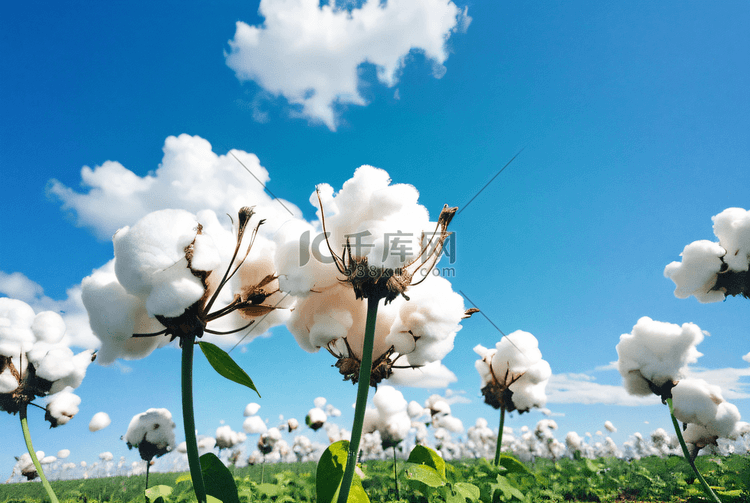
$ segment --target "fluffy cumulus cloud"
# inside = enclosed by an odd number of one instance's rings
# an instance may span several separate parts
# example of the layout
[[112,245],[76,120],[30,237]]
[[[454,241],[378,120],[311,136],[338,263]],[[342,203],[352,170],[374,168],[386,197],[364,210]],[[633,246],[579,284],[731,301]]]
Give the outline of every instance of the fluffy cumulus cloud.
[[81,171],[81,184],[89,190],[82,194],[56,180],[50,180],[47,192],[61,201],[63,209],[74,213],[77,225],[91,228],[100,239],[110,239],[118,229],[132,224],[147,214],[160,209],[179,208],[195,213],[209,208],[219,215],[235,215],[241,207],[255,205],[257,213],[268,222],[262,232],[272,232],[272,228],[300,214],[298,208],[287,201],[275,200],[263,190],[271,179],[255,154],[233,149],[226,155],[216,155],[208,141],[200,137],[183,134],[177,137],[171,136],[166,139],[163,149],[164,156],[157,170],[141,178],[117,161],[107,161],[94,168],[84,166]]
[[448,57],[447,41],[454,32],[467,30],[471,18],[450,0],[366,0],[357,8],[348,9],[332,0],[328,5],[320,5],[319,0],[261,0],[259,12],[266,22],[255,27],[238,20],[234,38],[229,41],[230,50],[226,55],[226,62],[240,80],[254,80],[266,93],[283,97],[300,110],[300,114],[335,130],[337,122],[336,105],[367,105],[359,90],[360,65],[374,64],[378,80],[391,88],[398,82],[399,73],[411,52],[419,52],[432,63],[434,76],[441,77],[445,72],[444,63]]
[[659,403],[658,399],[654,396],[646,398],[636,397],[627,393],[623,387],[598,383],[590,379],[583,378],[578,374],[553,374],[550,378],[546,388],[548,403],[559,404],[567,403],[588,404],[602,404],[636,406]]

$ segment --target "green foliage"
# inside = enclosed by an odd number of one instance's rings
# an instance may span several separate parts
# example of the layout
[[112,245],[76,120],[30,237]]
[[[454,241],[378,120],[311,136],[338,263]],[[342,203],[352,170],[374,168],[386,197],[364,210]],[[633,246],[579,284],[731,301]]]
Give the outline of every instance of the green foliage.
[[238,493],[232,473],[228,469],[214,453],[207,453],[200,457],[201,466],[201,470],[206,489],[207,495],[212,496],[218,499],[223,503],[239,503]]
[[198,342],[199,346],[210,364],[220,375],[228,379],[251,389],[257,393],[260,398],[260,395],[249,375],[223,350],[214,344],[206,342]]
[[[422,446],[415,446],[411,453],[403,470],[403,474],[414,491],[419,493],[430,502],[462,503],[479,501],[480,491],[478,487],[468,482],[455,482],[456,470],[450,465],[446,465],[445,461],[432,449]],[[453,480],[449,480],[448,474],[450,474]]]
[[[332,444],[325,450],[318,463],[316,478],[316,487],[317,501],[320,503],[329,503],[337,501],[342,480],[348,456],[349,441],[342,440]],[[361,479],[355,471],[353,478],[351,488],[346,502],[359,503],[370,503],[362,485]]]
[[[442,460],[421,449],[407,462],[399,462],[400,500],[396,500],[392,461],[369,461],[361,465],[365,475],[357,484],[371,501],[381,503],[465,503],[597,501],[606,502],[624,501],[697,503],[707,501],[686,460],[678,456],[666,458],[651,457],[633,461],[610,458],[588,460],[583,458],[558,460],[538,459],[531,465],[523,464],[511,456],[502,455],[498,468],[485,459],[443,463],[443,476],[438,468]],[[261,465],[226,469],[236,487],[239,503],[271,502],[280,503],[309,503],[325,501],[316,497],[316,467],[314,463],[265,465],[265,483],[261,483]],[[144,503],[145,479],[140,476],[50,482],[61,503]],[[699,456],[695,462],[723,503],[750,503],[750,456],[733,455],[726,457]],[[150,473],[148,503],[195,503],[195,497],[188,473]],[[0,503],[42,503],[48,501],[40,482],[0,485]],[[417,476],[431,469],[432,480],[440,480],[442,484],[432,487],[417,478],[409,479],[406,473],[415,466],[422,466]],[[348,447],[340,444],[330,454],[330,464],[339,465],[342,474]]]
[[164,485],[157,485],[146,489],[145,493],[146,499],[148,503],[165,503],[165,498],[169,497],[173,491],[172,487]]

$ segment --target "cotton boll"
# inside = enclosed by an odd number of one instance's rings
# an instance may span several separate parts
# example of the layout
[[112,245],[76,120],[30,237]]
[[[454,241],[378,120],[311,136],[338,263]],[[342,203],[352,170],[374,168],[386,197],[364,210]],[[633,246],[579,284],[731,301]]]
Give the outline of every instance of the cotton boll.
[[692,323],[686,323],[681,326],[653,320],[647,317],[641,317],[630,334],[623,334],[616,348],[618,355],[618,369],[623,379],[624,385],[630,394],[639,395],[651,394],[646,379],[658,387],[666,383],[678,380],[681,376],[682,369],[689,363],[694,363],[701,354],[697,350],[695,346],[703,340],[704,335],[698,326]]
[[97,412],[92,418],[89,424],[89,431],[94,432],[101,430],[105,428],[111,424],[111,420],[108,414],[104,412]]
[[433,361],[440,360],[451,351],[456,333],[461,329],[460,322],[466,314],[462,297],[451,289],[450,282],[440,277],[430,276],[418,287],[409,290],[410,301],[401,302],[397,316],[385,341],[387,346],[394,345],[397,353],[406,355],[410,365],[423,365]]
[[713,228],[714,233],[719,239],[722,247],[726,249],[726,254],[723,259],[728,265],[731,270],[740,272],[748,270],[748,263],[750,260],[750,212],[741,208],[728,208],[712,218],[714,223]]
[[[664,275],[677,285],[674,293],[677,298],[686,298],[692,295],[702,303],[709,303],[724,300],[725,296],[723,292],[718,290],[712,290],[722,265],[721,258],[725,256],[728,252],[718,243],[705,240],[700,240],[687,245],[681,254],[682,262],[672,262],[665,267]],[[747,269],[747,262],[744,267]]]
[[428,414],[428,410],[423,407],[416,401],[413,400],[408,403],[407,410],[409,417],[415,420]]
[[257,414],[259,410],[261,407],[259,404],[255,403],[249,403],[245,408],[243,413],[245,417],[253,416],[253,415]]
[[98,362],[103,365],[112,364],[117,358],[138,359],[149,355],[152,351],[169,343],[169,336],[133,338],[133,333],[154,333],[165,329],[158,321],[148,316],[144,302],[138,297],[127,293],[114,274],[115,260],[110,262],[82,280],[82,301],[87,310],[92,331],[102,342],[102,346],[97,355]]
[[243,430],[248,434],[258,434],[263,433],[267,430],[267,426],[259,416],[252,415],[246,418],[243,422]]
[[53,383],[50,392],[52,394],[56,393],[66,387],[77,388],[81,385],[86,374],[88,366],[93,362],[94,350],[86,350],[72,357],[71,361],[73,366],[73,371]]
[[63,459],[67,458],[70,454],[70,450],[66,449],[63,449],[57,452],[57,458],[62,459]]
[[[294,296],[304,297],[315,291],[327,288],[339,282],[335,274],[335,267],[321,230],[305,222],[295,221],[288,221],[275,236],[276,249],[274,257],[278,272],[280,289]],[[341,250],[333,250],[340,254]]]
[[508,387],[513,392],[512,399],[514,405],[520,411],[527,411],[533,408],[538,408],[543,407],[546,403],[546,386],[552,373],[549,364],[545,360],[541,360],[527,369],[525,373],[517,380]]
[[173,448],[175,443],[175,437],[174,432],[175,424],[172,420],[172,414],[165,408],[152,408],[144,412],[136,415],[131,420],[124,438],[129,448],[137,447],[142,459],[149,461],[155,457],[159,457],[165,454]]
[[38,314],[34,317],[34,321],[31,325],[31,329],[38,341],[42,341],[51,344],[58,344],[62,339],[66,330],[65,323],[62,317],[57,313],[50,311],[46,311]]
[[604,425],[607,430],[614,433],[615,432],[617,432],[617,428],[615,427],[611,421],[605,421],[605,423]]
[[229,425],[220,426],[216,431],[216,446],[222,449],[227,448],[231,448],[246,441],[247,436],[243,433],[232,431]]
[[[67,347],[55,347],[48,351],[36,368],[36,372],[38,376],[51,382],[53,382],[63,378],[75,371],[75,367],[72,360],[74,355],[72,351]],[[34,359],[30,358],[31,363],[36,363]]]
[[694,423],[706,428],[710,434],[718,437],[727,438],[732,434],[740,417],[737,407],[723,399],[720,387],[709,384],[701,379],[682,379],[672,390],[674,414],[677,419],[685,423]]
[[290,418],[287,422],[287,428],[288,432],[291,432],[295,430],[299,427],[299,423],[297,419],[293,418]]
[[366,410],[366,426],[365,431],[370,432],[378,431],[384,448],[394,446],[405,438],[411,427],[411,420],[407,412],[408,405],[401,392],[388,385],[380,385],[373,398],[373,402],[376,408]]
[[11,372],[9,366],[0,372],[0,394],[10,393],[17,389],[19,384],[18,380]]
[[197,271],[209,272],[219,267],[222,263],[222,259],[218,249],[216,246],[212,237],[205,234],[199,234],[195,236],[192,249],[192,255],[190,261],[190,268]]
[[454,433],[458,433],[463,432],[464,428],[461,420],[453,416],[447,415],[439,418],[436,423],[436,427],[444,428],[449,431]]
[[327,415],[321,408],[315,407],[310,410],[307,415],[305,421],[308,426],[315,431],[319,429],[324,425],[327,420]]
[[327,401],[327,399],[323,397],[318,397],[314,400],[313,404],[314,402],[315,407],[322,409],[326,405]]
[[482,388],[488,384],[492,379],[492,374],[490,368],[490,364],[494,355],[497,351],[495,348],[489,349],[481,345],[474,346],[474,352],[480,356],[479,360],[475,361],[475,367],[479,374],[482,382],[481,386]]
[[44,465],[48,465],[53,463],[57,461],[57,457],[52,455],[48,455],[39,460],[40,464]]
[[36,340],[36,338],[31,328],[34,319],[36,315],[31,307],[24,302],[19,300],[4,297],[0,299],[0,355],[11,357],[15,357],[30,350]]
[[567,446],[569,450],[574,452],[582,449],[583,440],[575,431],[571,431],[567,433],[565,441]]
[[538,347],[538,340],[531,334],[521,330],[517,330],[501,339],[496,345],[496,351],[492,358],[492,367],[496,377],[500,379],[502,374],[504,375],[507,370],[513,373],[518,373],[527,372],[532,366],[541,361],[542,355]]
[[69,388],[52,396],[46,408],[45,419],[50,423],[51,427],[55,427],[65,424],[77,414],[79,410],[79,406],[81,402],[81,398],[74,394]]
[[128,293],[144,298],[150,316],[161,315],[168,317],[177,317],[202,297],[204,290],[202,282],[192,274],[185,256],[185,249],[195,240],[199,223],[194,215],[184,210],[160,210],[148,214],[131,227],[120,229],[113,238],[116,261],[115,270],[118,280]]
[[112,453],[108,451],[106,451],[99,454],[99,457],[102,461],[107,462],[112,461],[114,457]]

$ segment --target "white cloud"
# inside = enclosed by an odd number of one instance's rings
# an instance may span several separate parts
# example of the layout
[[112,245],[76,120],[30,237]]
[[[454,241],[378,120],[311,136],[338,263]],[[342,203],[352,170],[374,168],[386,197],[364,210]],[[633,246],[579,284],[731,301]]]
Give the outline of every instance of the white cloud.
[[589,375],[582,379],[580,374],[553,374],[548,383],[546,388],[548,403],[559,403],[601,404],[635,406],[650,405],[659,403],[659,399],[655,395],[650,397],[638,397],[628,394],[623,386],[597,384]]
[[[553,374],[548,383],[546,390],[548,398],[548,403],[569,403],[592,404],[596,403],[613,405],[634,406],[650,405],[659,403],[659,399],[654,395],[643,397],[638,397],[628,394],[624,387],[620,385],[606,385],[597,383],[595,377],[584,373],[567,373],[563,374]],[[719,386],[725,399],[732,400],[750,398],[750,382],[742,380],[750,375],[750,367],[744,368],[733,368],[711,369],[695,367],[686,367],[685,377],[703,379],[713,385]],[[616,366],[610,365],[596,367],[595,371],[606,370],[616,370]],[[743,359],[748,361],[747,354]]]
[[291,104],[301,108],[300,114],[335,130],[337,124],[335,106],[352,104],[363,106],[366,102],[359,92],[359,65],[366,63],[375,65],[378,80],[391,88],[398,82],[399,72],[406,62],[411,50],[420,51],[433,65],[433,74],[439,78],[445,73],[444,63],[449,55],[445,44],[453,32],[466,30],[471,20],[465,8],[462,12],[451,0],[367,0],[354,9],[333,1],[320,7],[318,0],[261,0],[258,13],[266,19],[262,26],[252,26],[238,20],[234,38],[229,41],[230,49],[225,61],[241,80],[252,80],[273,96],[284,96]]
[[200,137],[183,134],[178,137],[170,136],[165,140],[163,159],[157,170],[141,178],[117,161],[107,161],[93,169],[85,165],[81,171],[81,184],[89,189],[86,193],[79,193],[56,180],[50,180],[47,191],[62,202],[63,209],[75,213],[77,225],[91,228],[97,236],[109,240],[116,230],[127,225],[131,225],[150,212],[168,208],[180,208],[194,213],[209,208],[219,215],[229,214],[234,217],[242,206],[255,205],[258,216],[267,219],[267,224],[262,227],[263,232],[271,232],[284,222],[302,214],[297,207],[286,201],[274,199],[263,190],[271,178],[255,154],[237,150],[221,156],[215,154],[209,142]]
[[394,385],[402,385],[421,388],[446,388],[450,383],[458,381],[456,375],[439,361],[435,361],[418,368],[402,368],[394,369],[393,373],[388,382]]
[[31,280],[21,273],[15,272],[10,274],[0,271],[0,294],[29,303],[43,295],[43,288],[38,284]]

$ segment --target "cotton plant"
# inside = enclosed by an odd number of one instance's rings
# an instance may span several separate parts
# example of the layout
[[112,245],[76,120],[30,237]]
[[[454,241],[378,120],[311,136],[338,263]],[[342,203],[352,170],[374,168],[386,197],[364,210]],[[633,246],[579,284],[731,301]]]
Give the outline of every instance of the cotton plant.
[[551,369],[548,363],[542,359],[542,354],[538,347],[538,340],[530,333],[518,330],[500,339],[495,348],[489,349],[479,344],[473,349],[481,358],[474,363],[481,379],[481,389],[485,403],[500,411],[500,422],[494,461],[495,465],[499,463],[502,444],[502,435],[506,411],[511,412],[517,409],[520,414],[535,408],[542,408],[546,402],[545,388],[551,375]]
[[135,359],[146,357],[153,351],[177,339],[182,350],[182,404],[189,465],[198,503],[206,502],[206,489],[203,481],[196,436],[192,397],[192,371],[194,346],[197,342],[211,364],[222,375],[258,392],[248,375],[218,346],[201,339],[205,336],[219,339],[251,329],[258,336],[269,327],[284,322],[283,296],[278,290],[278,282],[272,257],[272,244],[257,235],[263,220],[253,223],[254,209],[245,206],[238,212],[233,231],[226,230],[212,211],[208,210],[193,214],[185,210],[169,209],[149,213],[131,227],[123,227],[113,236],[114,260],[82,281],[82,300],[87,310],[92,331],[103,342],[99,352],[102,364],[110,364],[118,358]]
[[741,295],[746,298],[750,298],[750,278],[747,273],[750,266],[750,211],[736,207],[726,209],[712,217],[714,234],[719,241],[700,240],[686,245],[681,255],[681,262],[673,262],[667,265],[663,274],[676,284],[675,296],[682,298],[693,296],[701,303],[707,303],[725,300],[727,296]]
[[78,413],[81,399],[72,392],[82,383],[88,367],[95,357],[93,351],[89,350],[76,354],[62,342],[66,329],[64,321],[58,313],[47,311],[37,313],[25,302],[3,296],[0,300],[0,409],[11,414],[19,414],[23,433],[30,459],[48,495],[53,503],[57,500],[46,478],[33,448],[27,420],[27,409],[38,398],[46,399],[45,418],[53,428],[65,424]]
[[[692,322],[679,325],[657,321],[642,316],[629,334],[622,334],[616,348],[618,355],[617,365],[626,389],[630,394],[644,396],[655,394],[668,406],[675,430],[684,454],[700,481],[707,495],[715,501],[719,501],[694,464],[694,459],[700,449],[711,444],[715,445],[718,438],[736,438],[742,425],[737,407],[723,399],[720,388],[700,379],[685,378],[688,364],[696,362],[701,353],[695,347],[703,340],[704,332]],[[684,422],[685,430],[680,429],[678,421]],[[691,443],[692,449],[685,443]]]
[[[392,184],[387,171],[362,165],[336,194],[329,184],[320,184],[311,197],[311,203],[319,209],[320,229],[307,225],[291,226],[281,235],[276,257],[281,289],[297,297],[297,302],[287,325],[301,347],[311,353],[323,348],[336,358],[336,366],[344,379],[358,385],[357,402],[348,457],[338,501],[343,502],[347,500],[358,452],[369,386],[375,387],[400,367],[418,367],[441,359],[451,350],[462,319],[467,315],[462,298],[451,290],[449,281],[431,275],[450,234],[447,229],[457,210],[446,205],[435,222],[431,222],[427,210],[417,202],[419,194],[412,185]],[[309,239],[317,231],[322,231],[322,239]]]
[[[216,443],[216,447],[218,447],[220,454],[223,449],[232,449],[242,444],[248,439],[246,433],[233,431],[229,425],[224,425],[217,428],[215,435]],[[239,455],[239,449],[229,455],[229,460],[235,465]]]
[[148,488],[149,469],[152,461],[155,457],[161,457],[174,449],[175,445],[174,423],[170,411],[164,408],[151,408],[146,411],[138,414],[133,417],[123,438],[129,449],[136,448],[142,460],[146,461],[146,488]]

